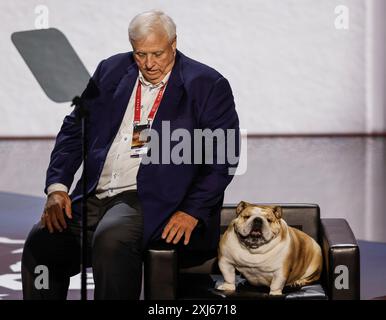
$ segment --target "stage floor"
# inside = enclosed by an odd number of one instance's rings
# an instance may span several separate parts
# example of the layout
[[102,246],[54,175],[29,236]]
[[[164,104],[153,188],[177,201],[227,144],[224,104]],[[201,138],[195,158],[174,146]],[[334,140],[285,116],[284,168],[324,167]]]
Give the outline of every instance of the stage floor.
[[[31,226],[38,220],[40,211],[44,203],[44,198],[8,193],[0,193],[0,219],[1,223],[0,228],[0,299],[6,300],[13,299],[22,299],[22,292],[20,267],[23,244]],[[361,299],[370,299],[386,295],[386,275],[384,271],[386,264],[386,244],[366,241],[359,241],[361,260]],[[70,289],[68,295],[68,299],[80,299],[80,274],[71,278]],[[94,287],[91,270],[89,270],[88,277],[88,295],[89,299],[93,299],[93,287]]]

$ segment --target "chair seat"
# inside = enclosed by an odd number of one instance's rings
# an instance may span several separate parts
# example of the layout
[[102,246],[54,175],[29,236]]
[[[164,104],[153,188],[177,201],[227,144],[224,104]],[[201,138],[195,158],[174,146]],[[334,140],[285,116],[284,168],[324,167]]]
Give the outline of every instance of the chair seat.
[[236,292],[228,292],[214,289],[224,281],[222,275],[218,274],[202,274],[182,273],[179,280],[178,297],[182,300],[200,299],[207,300],[224,300],[228,299],[237,300],[301,300],[327,300],[328,298],[322,286],[318,283],[298,288],[285,287],[283,291],[283,295],[277,296],[273,296],[269,295],[269,288],[264,286],[258,287],[250,285],[242,276],[238,275],[236,277]]

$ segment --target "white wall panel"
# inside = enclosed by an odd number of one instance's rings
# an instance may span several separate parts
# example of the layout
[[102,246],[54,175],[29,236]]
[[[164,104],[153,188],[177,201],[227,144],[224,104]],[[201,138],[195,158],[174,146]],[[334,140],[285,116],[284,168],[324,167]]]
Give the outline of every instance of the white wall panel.
[[[46,5],[49,10],[49,25],[64,32],[84,62],[88,70],[92,72],[100,60],[110,55],[131,49],[127,39],[127,27],[130,20],[136,13],[153,8],[159,8],[167,12],[175,19],[178,29],[178,47],[187,55],[214,67],[230,80],[236,100],[242,126],[252,133],[303,133],[364,132],[373,128],[366,128],[366,65],[365,56],[366,1],[360,0],[246,0],[242,1],[220,0],[205,1],[201,0],[136,1],[120,0],[101,1],[89,0],[1,0],[0,5],[1,26],[0,31],[0,111],[0,136],[55,135],[61,124],[63,116],[70,111],[69,104],[58,104],[49,100],[40,88],[10,40],[12,32],[33,29],[37,15],[34,11],[37,5]],[[346,5],[350,11],[349,30],[337,30],[334,25],[335,15],[334,10],[337,5]]]

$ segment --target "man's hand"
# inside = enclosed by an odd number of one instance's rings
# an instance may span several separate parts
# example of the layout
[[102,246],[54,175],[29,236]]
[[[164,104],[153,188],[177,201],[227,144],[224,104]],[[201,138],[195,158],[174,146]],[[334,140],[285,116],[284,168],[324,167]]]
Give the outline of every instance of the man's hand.
[[178,211],[173,214],[168,223],[165,227],[162,235],[162,239],[166,238],[166,242],[169,243],[173,240],[173,244],[177,244],[183,235],[185,236],[184,245],[188,245],[193,229],[197,226],[198,220],[192,216],[182,211]]
[[47,227],[50,233],[54,233],[55,229],[61,232],[68,227],[67,226],[64,216],[64,211],[68,218],[72,219],[71,200],[67,193],[63,191],[55,191],[48,196],[45,206],[44,212],[41,218],[41,222],[43,227]]

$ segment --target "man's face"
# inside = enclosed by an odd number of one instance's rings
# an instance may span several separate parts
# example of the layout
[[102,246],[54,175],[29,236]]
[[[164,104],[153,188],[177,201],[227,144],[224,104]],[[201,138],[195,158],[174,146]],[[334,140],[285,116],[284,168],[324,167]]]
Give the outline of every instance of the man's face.
[[172,68],[174,64],[176,45],[176,39],[170,42],[166,33],[151,33],[143,39],[133,41],[131,42],[133,47],[135,61],[146,80],[154,84],[159,83]]

